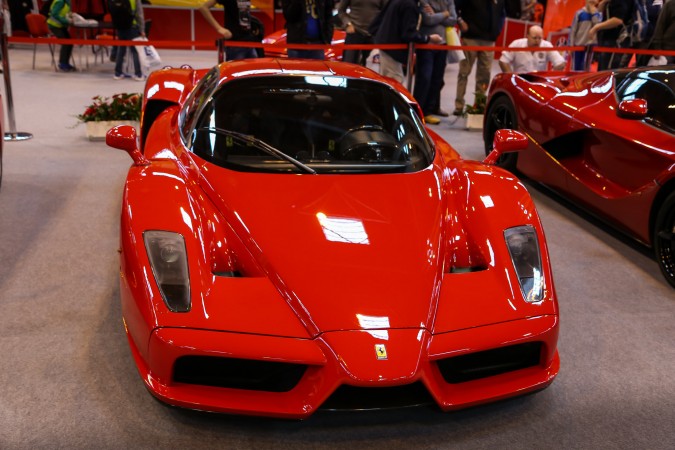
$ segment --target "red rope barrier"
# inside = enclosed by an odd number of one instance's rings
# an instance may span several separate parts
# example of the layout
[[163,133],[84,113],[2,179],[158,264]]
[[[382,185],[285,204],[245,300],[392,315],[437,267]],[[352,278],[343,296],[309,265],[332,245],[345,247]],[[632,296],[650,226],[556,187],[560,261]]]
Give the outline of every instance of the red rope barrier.
[[[71,39],[49,38],[15,37],[8,37],[8,43],[46,44],[106,46],[131,46],[152,45],[158,48],[173,48],[216,47],[215,41],[151,40],[141,42],[137,41],[111,39]],[[401,50],[407,49],[407,44],[381,44],[359,45],[335,44],[328,45],[310,44],[264,44],[256,42],[230,41],[222,41],[225,47],[280,48],[303,49],[311,50],[332,48],[338,50],[366,50],[370,49]],[[583,51],[587,48],[580,46],[538,47],[514,48],[499,46],[453,46],[434,44],[416,44],[414,48],[436,50],[485,51],[491,52],[504,51],[518,52],[527,51]],[[663,50],[601,47],[595,46],[592,51],[596,52],[644,54],[661,56],[675,56],[675,50]]]

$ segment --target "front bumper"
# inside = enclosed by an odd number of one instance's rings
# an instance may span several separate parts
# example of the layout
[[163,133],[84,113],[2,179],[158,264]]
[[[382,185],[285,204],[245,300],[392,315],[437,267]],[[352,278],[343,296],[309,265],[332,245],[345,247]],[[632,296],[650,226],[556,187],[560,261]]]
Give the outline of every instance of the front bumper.
[[[178,328],[157,328],[152,332],[149,344],[148,361],[144,361],[130,337],[129,342],[141,375],[151,393],[168,404],[193,409],[229,413],[305,419],[322,406],[341,387],[353,387],[363,390],[379,390],[397,395],[394,387],[420,385],[443,411],[453,410],[523,394],[542,389],[551,383],[559,371],[559,358],[556,346],[558,334],[558,318],[554,314],[433,335],[422,329],[367,330],[326,332],[313,340]],[[224,384],[203,379],[205,368],[191,370],[190,363],[198,359],[219,363],[210,372],[223,371]],[[282,368],[280,374],[293,373],[284,382],[270,383],[269,368]],[[230,377],[226,374],[229,362],[236,362],[238,367],[246,367],[247,372]],[[257,367],[268,375],[262,384],[256,384],[257,375],[250,373]],[[449,367],[457,367],[459,361],[463,375],[458,377],[448,373]],[[382,344],[387,358],[382,357]]]

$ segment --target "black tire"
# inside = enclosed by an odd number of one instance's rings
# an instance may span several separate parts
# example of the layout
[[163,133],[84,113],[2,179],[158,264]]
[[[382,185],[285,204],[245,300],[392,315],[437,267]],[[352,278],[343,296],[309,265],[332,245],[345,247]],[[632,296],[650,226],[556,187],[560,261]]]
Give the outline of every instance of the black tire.
[[666,198],[657,215],[654,230],[653,245],[656,259],[663,274],[666,279],[671,286],[675,287],[675,191]]
[[[494,136],[497,130],[502,129],[512,129],[517,130],[518,126],[516,112],[514,106],[509,98],[505,96],[501,96],[492,102],[488,109],[483,134],[486,157],[491,152]],[[496,165],[512,172],[516,170],[518,153],[507,153],[498,159]]]

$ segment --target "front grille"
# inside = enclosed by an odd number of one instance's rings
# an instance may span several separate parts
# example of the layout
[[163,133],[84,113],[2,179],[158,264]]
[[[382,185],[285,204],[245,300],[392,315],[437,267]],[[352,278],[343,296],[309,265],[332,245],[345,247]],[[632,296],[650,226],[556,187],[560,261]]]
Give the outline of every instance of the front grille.
[[411,384],[389,387],[357,387],[346,385],[341,386],[321,405],[321,409],[328,410],[361,410],[388,409],[433,404],[435,403],[425,386],[420,382]]
[[532,342],[458,356],[437,361],[438,366],[445,381],[452,384],[460,383],[488,377],[538,365],[541,357],[541,342]]
[[296,386],[307,369],[307,365],[279,362],[200,356],[185,356],[176,360],[173,378],[175,382],[181,383],[238,389],[274,392],[288,392]]

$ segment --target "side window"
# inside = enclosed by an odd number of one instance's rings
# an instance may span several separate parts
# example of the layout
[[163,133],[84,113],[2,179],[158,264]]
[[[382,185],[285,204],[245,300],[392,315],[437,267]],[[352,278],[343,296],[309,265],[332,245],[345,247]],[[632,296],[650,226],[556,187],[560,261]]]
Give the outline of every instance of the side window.
[[638,98],[647,100],[648,108],[647,121],[653,125],[671,132],[675,131],[675,94],[672,83],[653,78],[644,78],[640,77],[627,80],[621,85],[618,93],[619,101]]
[[215,67],[206,74],[195,88],[191,94],[179,116],[181,133],[186,146],[190,147],[192,143],[192,135],[199,112],[210,99],[219,79],[219,67]]

